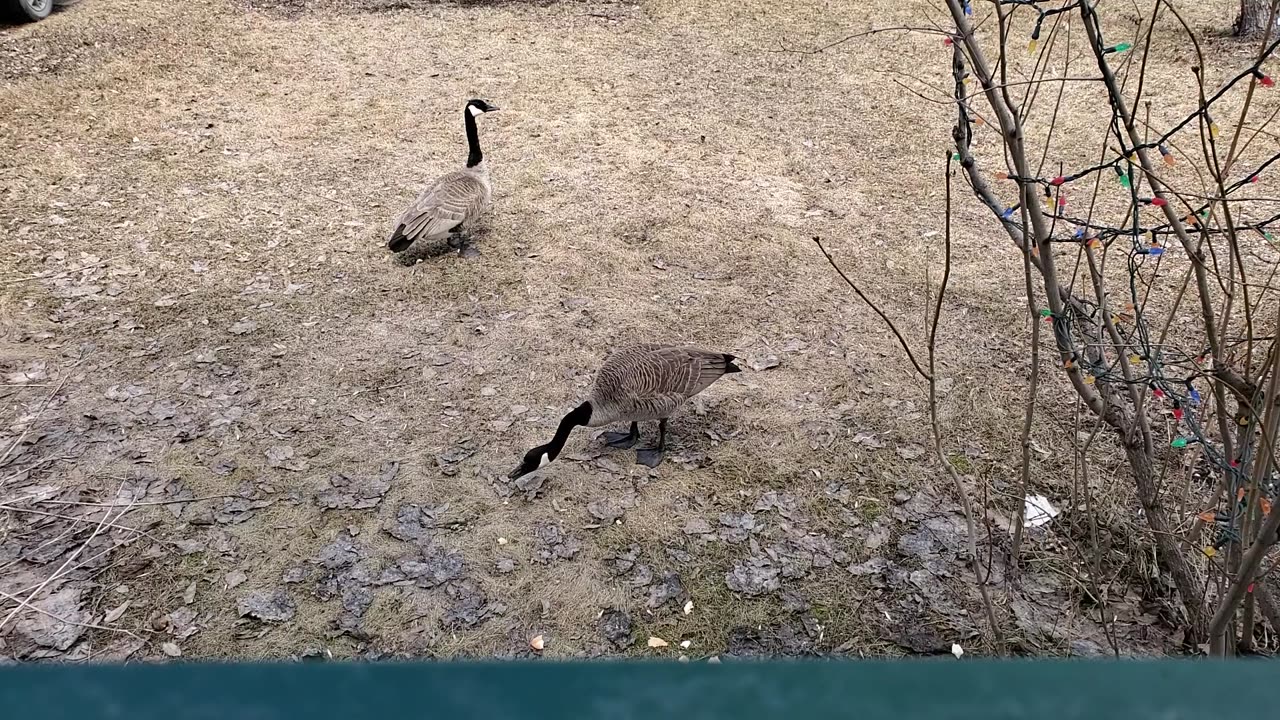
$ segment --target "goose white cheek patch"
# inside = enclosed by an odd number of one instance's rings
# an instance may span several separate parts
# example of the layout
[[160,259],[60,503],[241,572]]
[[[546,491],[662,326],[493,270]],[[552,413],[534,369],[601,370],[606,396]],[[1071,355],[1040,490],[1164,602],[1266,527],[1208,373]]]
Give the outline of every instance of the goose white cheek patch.
[[482,110],[475,106],[468,106],[468,110],[473,117],[483,113]]
[[549,464],[551,461],[547,453],[543,453],[541,459],[539,463],[538,468],[542,468]]

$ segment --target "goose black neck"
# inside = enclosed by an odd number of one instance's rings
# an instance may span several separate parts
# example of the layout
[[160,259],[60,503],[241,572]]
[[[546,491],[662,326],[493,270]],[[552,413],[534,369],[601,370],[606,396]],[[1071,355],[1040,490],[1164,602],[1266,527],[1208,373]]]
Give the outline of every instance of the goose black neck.
[[574,427],[584,426],[590,421],[592,413],[592,405],[588,402],[584,402],[565,415],[561,420],[554,437],[548,445],[547,454],[551,459],[555,459],[561,451]]
[[478,139],[478,134],[475,117],[472,113],[470,106],[464,107],[464,120],[469,149],[469,153],[466,166],[469,168],[477,165],[483,160],[483,156]]

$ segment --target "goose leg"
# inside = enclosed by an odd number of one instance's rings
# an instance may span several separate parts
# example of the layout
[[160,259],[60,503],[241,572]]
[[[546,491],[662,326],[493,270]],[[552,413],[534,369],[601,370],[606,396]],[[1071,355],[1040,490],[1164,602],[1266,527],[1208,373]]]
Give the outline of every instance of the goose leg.
[[633,447],[639,441],[639,431],[637,422],[632,422],[628,433],[617,432],[605,432],[603,436],[608,446],[626,449]]
[[655,468],[661,463],[665,449],[665,439],[667,427],[667,419],[664,418],[659,421],[659,438],[656,447],[642,449],[637,451],[637,463],[645,465],[651,468]]

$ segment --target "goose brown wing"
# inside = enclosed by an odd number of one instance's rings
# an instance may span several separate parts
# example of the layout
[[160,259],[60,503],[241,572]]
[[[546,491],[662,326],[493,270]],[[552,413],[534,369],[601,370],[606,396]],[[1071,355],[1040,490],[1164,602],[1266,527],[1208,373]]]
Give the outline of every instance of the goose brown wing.
[[701,392],[725,374],[729,366],[728,357],[723,353],[708,351],[697,348],[677,347],[669,347],[653,351],[664,369],[662,374],[666,381],[665,391],[680,394],[687,399]]
[[484,198],[484,187],[479,179],[464,171],[456,171],[443,176],[422,192],[418,197],[396,220],[396,229],[392,237],[403,237],[413,241],[420,239],[437,239],[443,237],[470,217],[477,215],[482,209]]
[[726,373],[728,363],[724,354],[697,349],[653,344],[627,346],[610,355],[598,374],[596,381],[596,395],[620,406],[631,406],[647,415],[664,416],[671,413],[685,400],[700,392]]

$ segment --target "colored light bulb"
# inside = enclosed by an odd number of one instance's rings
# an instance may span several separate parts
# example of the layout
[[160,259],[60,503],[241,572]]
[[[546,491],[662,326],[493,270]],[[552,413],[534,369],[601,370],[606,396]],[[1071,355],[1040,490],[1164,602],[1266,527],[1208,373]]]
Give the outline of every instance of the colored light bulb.
[[1051,185],[1055,186],[1059,186],[1066,182],[1066,176],[1058,176],[1051,181]]
[[1028,54],[1035,54],[1037,47],[1039,41],[1035,38],[1031,38],[1028,44]]
[[954,41],[949,35],[942,40],[944,47],[949,47],[953,45]]
[[1184,415],[1184,411],[1179,407],[1175,407],[1172,411],[1173,417],[1177,420],[1183,419]]
[[1211,121],[1209,128],[1211,137],[1216,139],[1219,134],[1219,128],[1216,122]]
[[996,180],[1005,180],[1009,179],[1008,173],[1003,171],[995,173]]
[[1256,175],[1252,175],[1248,178],[1248,182],[1256,184],[1259,180],[1259,176],[1255,174]]
[[1129,361],[1131,365],[1137,365],[1141,363],[1141,359],[1139,355],[1134,354],[1129,356]]
[[1161,197],[1154,197],[1150,200],[1150,204],[1157,207],[1162,207],[1168,204],[1167,200]]
[[1174,439],[1171,443],[1171,447],[1180,449],[1187,447],[1187,442],[1186,438],[1179,437]]
[[1162,160],[1166,165],[1171,167],[1175,164],[1175,160],[1171,152],[1162,144],[1157,146],[1162,157]]
[[1274,80],[1268,75],[1262,74],[1259,78],[1260,84],[1265,87],[1269,88],[1274,86],[1275,84]]
[[1014,207],[1010,207],[1005,209],[1005,210],[1002,214],[1002,218],[1007,219],[1011,219],[1013,215],[1014,211]]
[[1154,388],[1152,393],[1155,398],[1162,398],[1164,395],[1163,391],[1159,388]]
[[1195,388],[1191,388],[1189,392],[1189,396],[1190,400],[1193,404],[1199,404],[1201,400],[1201,396]]
[[1158,256],[1163,255],[1164,249],[1159,247],[1152,247],[1147,250],[1147,254],[1154,256]]
[[1122,42],[1109,49],[1112,52],[1116,53],[1120,53],[1124,52],[1132,47],[1131,43],[1126,42]]

